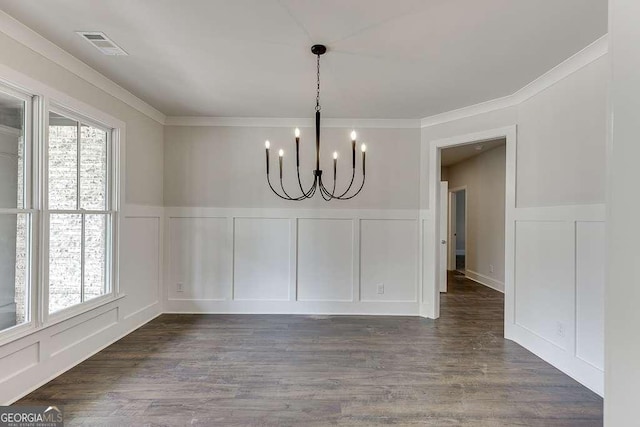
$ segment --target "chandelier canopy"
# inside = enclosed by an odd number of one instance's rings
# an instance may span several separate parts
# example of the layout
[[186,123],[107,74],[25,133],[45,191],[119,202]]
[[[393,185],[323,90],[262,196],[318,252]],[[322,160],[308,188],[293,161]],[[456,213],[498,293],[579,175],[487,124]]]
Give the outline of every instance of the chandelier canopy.
[[279,174],[280,192],[275,189],[270,179],[270,141],[265,141],[266,155],[266,170],[267,182],[272,191],[279,197],[286,200],[299,201],[314,197],[318,189],[323,199],[327,201],[334,200],[346,200],[351,199],[358,195],[364,187],[365,179],[366,145],[361,143],[362,161],[362,181],[357,190],[351,191],[355,180],[356,170],[356,131],[351,131],[352,170],[352,174],[348,187],[343,191],[336,191],[338,152],[333,152],[333,183],[329,185],[331,190],[326,187],[323,182],[323,172],[320,168],[320,123],[321,117],[320,94],[320,58],[328,49],[323,45],[315,45],[310,48],[312,53],[317,56],[317,88],[315,114],[316,156],[315,170],[313,170],[313,183],[309,189],[305,190],[300,175],[299,147],[300,143],[300,131],[297,127],[294,132],[296,152],[296,171],[299,188],[292,197],[285,189],[283,183],[283,164],[284,150],[280,149],[278,153],[279,159]]

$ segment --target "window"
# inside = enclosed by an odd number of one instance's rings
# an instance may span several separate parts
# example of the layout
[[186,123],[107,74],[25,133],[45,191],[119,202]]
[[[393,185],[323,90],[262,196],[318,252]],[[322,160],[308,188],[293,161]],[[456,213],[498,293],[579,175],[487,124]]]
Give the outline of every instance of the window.
[[31,231],[32,215],[28,176],[30,172],[27,160],[29,135],[27,131],[31,120],[29,115],[31,98],[0,85],[0,330],[4,330],[30,321],[30,305]]
[[111,292],[109,273],[111,266],[111,234],[112,224],[110,171],[111,167],[110,144],[110,131],[65,111],[53,109],[49,114],[47,153],[48,183],[46,194],[47,205],[48,247],[48,312],[54,313]]
[[[13,339],[111,300],[117,294],[117,259],[116,255],[119,158],[119,138],[123,123],[96,110],[78,112],[53,104],[46,95],[41,96],[28,93],[0,80],[0,340]],[[88,114],[113,125],[107,126],[83,115]]]

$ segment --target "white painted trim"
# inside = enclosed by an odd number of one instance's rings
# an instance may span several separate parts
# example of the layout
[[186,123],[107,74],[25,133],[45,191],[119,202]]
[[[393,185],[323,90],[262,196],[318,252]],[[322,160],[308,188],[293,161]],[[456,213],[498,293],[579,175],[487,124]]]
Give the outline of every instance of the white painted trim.
[[473,281],[502,293],[504,293],[504,287],[505,289],[504,283],[487,276],[471,270],[467,269],[465,272],[465,277]]
[[[505,221],[505,337],[510,339],[509,332],[513,328],[514,287],[515,222],[514,217],[516,194],[516,152],[517,138],[516,125],[482,131],[448,138],[429,141],[429,169],[428,187],[429,191],[429,205],[434,216],[430,224],[432,236],[439,236],[439,230],[439,187],[441,172],[441,149],[464,145],[501,138],[505,138],[506,142]],[[439,239],[433,239],[431,243],[433,252],[430,258],[423,258],[423,262],[432,273],[423,279],[423,309],[427,316],[434,319],[439,317],[440,303],[440,296],[438,280],[439,244]]]
[[[279,118],[257,117],[220,117],[176,116],[168,116],[165,123],[168,126],[194,126],[217,127],[282,127],[286,128],[305,127],[315,127],[314,119],[310,118]],[[373,119],[323,118],[322,126],[326,128],[407,128],[416,129],[420,128],[420,119]]]
[[603,202],[602,204],[573,205],[541,207],[516,208],[514,212],[514,219],[518,221],[567,221],[571,222],[576,221],[605,221],[605,215],[606,207]]
[[3,11],[0,11],[0,28],[3,33],[37,53],[57,64],[79,77],[158,122],[164,125],[166,118],[164,114],[83,62]]
[[[19,71],[13,69],[3,64],[0,64],[0,83],[6,84],[30,95],[35,95],[45,97],[50,101],[69,110],[76,111],[81,111],[83,116],[102,124],[110,128],[126,128],[125,122],[95,107],[77,99],[38,80],[34,79]],[[2,13],[0,10],[0,26],[2,23]]]
[[307,301],[239,300],[227,301],[205,300],[168,300],[166,309],[164,313],[201,314],[294,314],[317,315],[368,315],[391,316],[417,316],[419,311],[418,302],[379,301],[374,302],[364,301],[354,302],[350,300],[338,301]]
[[280,218],[285,219],[290,218],[309,219],[399,219],[418,220],[419,214],[419,209],[394,210],[376,209],[335,209],[269,208],[228,208],[206,207],[165,207],[165,214],[167,218],[176,217],[196,217],[219,218],[231,217],[238,218]]
[[466,254],[465,249],[456,249],[455,251],[455,255],[464,255]]
[[473,116],[515,106],[543,91],[608,53],[608,34],[605,34],[585,48],[570,57],[522,88],[512,94],[484,102],[454,110],[426,117],[421,120],[421,127],[424,128]]

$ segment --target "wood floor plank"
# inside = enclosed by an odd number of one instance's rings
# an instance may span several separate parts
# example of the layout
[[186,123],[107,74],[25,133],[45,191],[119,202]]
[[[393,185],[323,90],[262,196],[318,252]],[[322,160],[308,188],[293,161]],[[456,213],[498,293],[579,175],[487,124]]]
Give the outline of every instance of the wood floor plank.
[[98,425],[309,426],[341,425],[366,426],[381,424],[451,426],[602,426],[603,399],[518,345],[503,338],[503,295],[459,276],[451,276],[450,292],[442,295],[441,318],[436,321],[414,317],[260,315],[162,315],[20,400],[17,404],[64,404],[68,425]]

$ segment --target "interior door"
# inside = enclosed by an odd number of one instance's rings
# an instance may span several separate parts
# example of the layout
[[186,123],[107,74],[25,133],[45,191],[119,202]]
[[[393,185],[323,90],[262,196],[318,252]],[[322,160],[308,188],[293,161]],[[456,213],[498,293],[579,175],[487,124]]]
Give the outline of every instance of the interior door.
[[447,292],[447,274],[448,252],[448,247],[447,243],[448,235],[448,181],[441,181],[440,185],[439,204],[440,202],[439,223],[439,238],[440,242],[439,249],[439,286],[440,292]]
[[449,192],[448,203],[449,203],[448,222],[448,239],[447,243],[448,269],[450,271],[456,270],[456,223],[456,192]]

